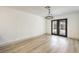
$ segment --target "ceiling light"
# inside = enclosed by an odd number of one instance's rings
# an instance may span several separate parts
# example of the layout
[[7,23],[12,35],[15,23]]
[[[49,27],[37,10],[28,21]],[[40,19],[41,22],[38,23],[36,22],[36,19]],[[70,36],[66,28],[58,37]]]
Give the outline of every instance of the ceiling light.
[[53,19],[53,17],[50,10],[52,8],[49,6],[44,7],[47,9],[48,9],[48,15],[44,18],[47,19]]

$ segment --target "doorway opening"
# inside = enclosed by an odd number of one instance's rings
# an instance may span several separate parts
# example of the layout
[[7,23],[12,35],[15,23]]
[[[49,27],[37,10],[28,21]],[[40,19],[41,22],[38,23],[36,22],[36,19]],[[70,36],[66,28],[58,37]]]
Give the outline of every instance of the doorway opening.
[[51,20],[51,34],[53,35],[57,35],[67,37],[67,19],[57,19],[55,20]]

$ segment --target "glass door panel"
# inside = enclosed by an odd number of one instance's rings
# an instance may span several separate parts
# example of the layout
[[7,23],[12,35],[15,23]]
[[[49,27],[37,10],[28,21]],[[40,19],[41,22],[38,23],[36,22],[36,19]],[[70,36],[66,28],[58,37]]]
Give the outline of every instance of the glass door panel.
[[66,27],[66,20],[60,20],[59,23],[59,35],[66,35],[66,29],[65,31]]
[[53,21],[53,34],[57,34],[57,21]]

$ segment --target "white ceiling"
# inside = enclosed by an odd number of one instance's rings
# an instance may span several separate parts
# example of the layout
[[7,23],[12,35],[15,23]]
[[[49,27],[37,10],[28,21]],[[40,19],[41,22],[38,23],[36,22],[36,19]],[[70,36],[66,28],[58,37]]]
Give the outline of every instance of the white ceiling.
[[[49,15],[48,14],[48,10],[44,8],[46,6],[12,6],[8,8],[12,8],[26,12],[32,13],[36,15],[43,16]],[[59,15],[73,12],[78,11],[79,11],[79,6],[51,6],[51,12],[55,17],[55,15]]]

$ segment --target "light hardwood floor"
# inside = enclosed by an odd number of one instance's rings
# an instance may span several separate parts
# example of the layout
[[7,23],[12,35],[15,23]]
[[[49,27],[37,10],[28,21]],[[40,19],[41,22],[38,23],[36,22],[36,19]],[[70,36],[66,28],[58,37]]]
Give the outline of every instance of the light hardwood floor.
[[57,36],[43,35],[42,36],[32,39],[22,41],[22,42],[12,44],[1,47],[0,48],[0,52],[3,53],[78,53],[79,51],[79,41],[74,39],[70,39],[63,37]]

